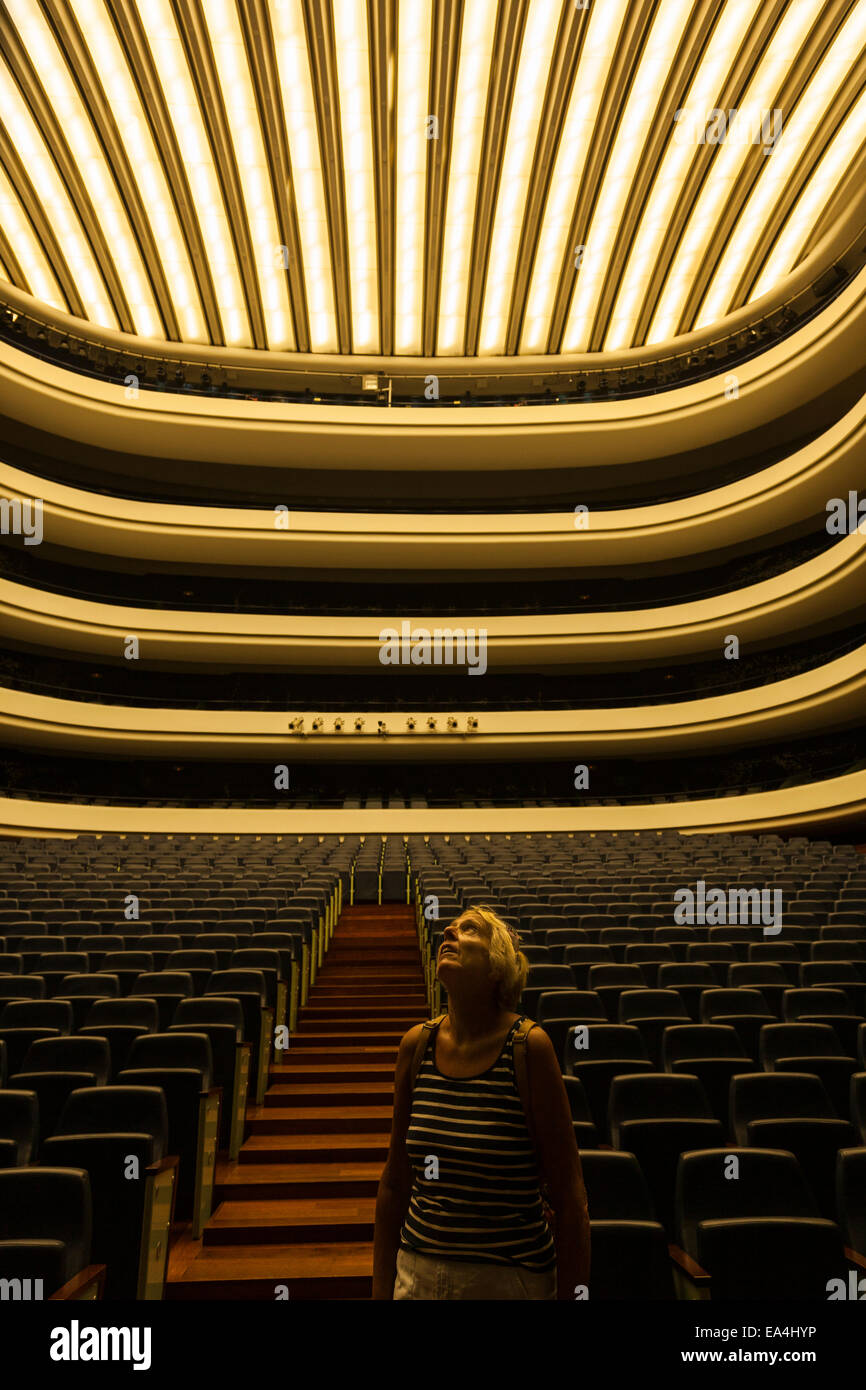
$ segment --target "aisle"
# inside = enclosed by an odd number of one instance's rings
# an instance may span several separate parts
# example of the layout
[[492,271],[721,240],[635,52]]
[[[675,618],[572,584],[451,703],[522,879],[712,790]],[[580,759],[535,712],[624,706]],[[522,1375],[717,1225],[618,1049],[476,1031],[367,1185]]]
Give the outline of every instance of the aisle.
[[287,1285],[290,1299],[357,1299],[370,1297],[375,1196],[386,1157],[392,1112],[394,1068],[399,1040],[406,1030],[427,1016],[413,911],[408,907],[361,905],[344,910],[284,1061],[273,1067],[264,1105],[248,1109],[249,1135],[236,1162],[217,1162],[214,1212],[200,1242],[186,1242],[172,1252],[166,1299],[273,1299],[276,1285]]

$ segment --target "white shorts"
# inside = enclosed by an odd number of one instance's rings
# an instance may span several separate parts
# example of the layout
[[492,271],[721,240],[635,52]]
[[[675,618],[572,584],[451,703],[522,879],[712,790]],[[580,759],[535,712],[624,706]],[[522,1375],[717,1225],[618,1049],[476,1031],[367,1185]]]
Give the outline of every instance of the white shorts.
[[488,1300],[525,1299],[555,1300],[557,1296],[557,1271],[538,1272],[514,1265],[508,1266],[485,1262],[473,1262],[428,1256],[401,1248],[398,1252],[393,1298],[423,1300]]

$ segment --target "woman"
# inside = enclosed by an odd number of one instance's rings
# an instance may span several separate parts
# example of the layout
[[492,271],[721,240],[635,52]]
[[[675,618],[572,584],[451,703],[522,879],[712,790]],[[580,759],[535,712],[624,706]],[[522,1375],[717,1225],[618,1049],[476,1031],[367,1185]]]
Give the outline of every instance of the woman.
[[[378,1190],[374,1247],[373,1299],[569,1299],[586,1296],[589,1274],[589,1222],[580,1163],[567,1096],[552,1043],[539,1027],[530,1030],[525,1044],[529,1102],[529,1125],[515,1075],[514,1034],[523,1016],[515,1012],[529,967],[512,930],[490,908],[472,907],[445,929],[436,972],[448,995],[448,1013],[434,1030],[428,1028],[426,1049],[413,1083],[413,1062],[425,1025],[414,1026],[402,1039],[397,1060],[393,1122],[389,1155]],[[555,1216],[555,1237],[551,1234],[540,1189],[543,1181]]]

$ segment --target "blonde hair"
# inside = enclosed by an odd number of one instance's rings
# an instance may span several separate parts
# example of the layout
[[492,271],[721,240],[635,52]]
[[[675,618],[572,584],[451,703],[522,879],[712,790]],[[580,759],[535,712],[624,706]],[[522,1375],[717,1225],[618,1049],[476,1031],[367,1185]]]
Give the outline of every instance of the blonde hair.
[[488,934],[491,977],[494,982],[496,1002],[500,1008],[516,1011],[529,971],[529,960],[519,949],[519,936],[496,912],[492,907],[485,905],[473,905],[464,911],[457,920],[470,918]]

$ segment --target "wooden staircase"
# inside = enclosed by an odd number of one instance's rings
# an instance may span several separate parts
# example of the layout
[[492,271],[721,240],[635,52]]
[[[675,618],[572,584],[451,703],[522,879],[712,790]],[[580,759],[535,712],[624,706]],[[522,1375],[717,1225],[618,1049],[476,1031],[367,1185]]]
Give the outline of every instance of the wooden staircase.
[[247,1108],[248,1137],[236,1162],[217,1160],[214,1212],[201,1241],[181,1240],[171,1252],[166,1297],[170,1299],[276,1299],[279,1286],[287,1287],[289,1299],[365,1299],[371,1295],[375,1195],[388,1150],[392,1111],[394,1070],[399,1039],[411,1026],[428,1016],[413,912],[408,906],[362,906],[345,908],[284,1060],[271,1068],[271,1081],[263,1106]]

